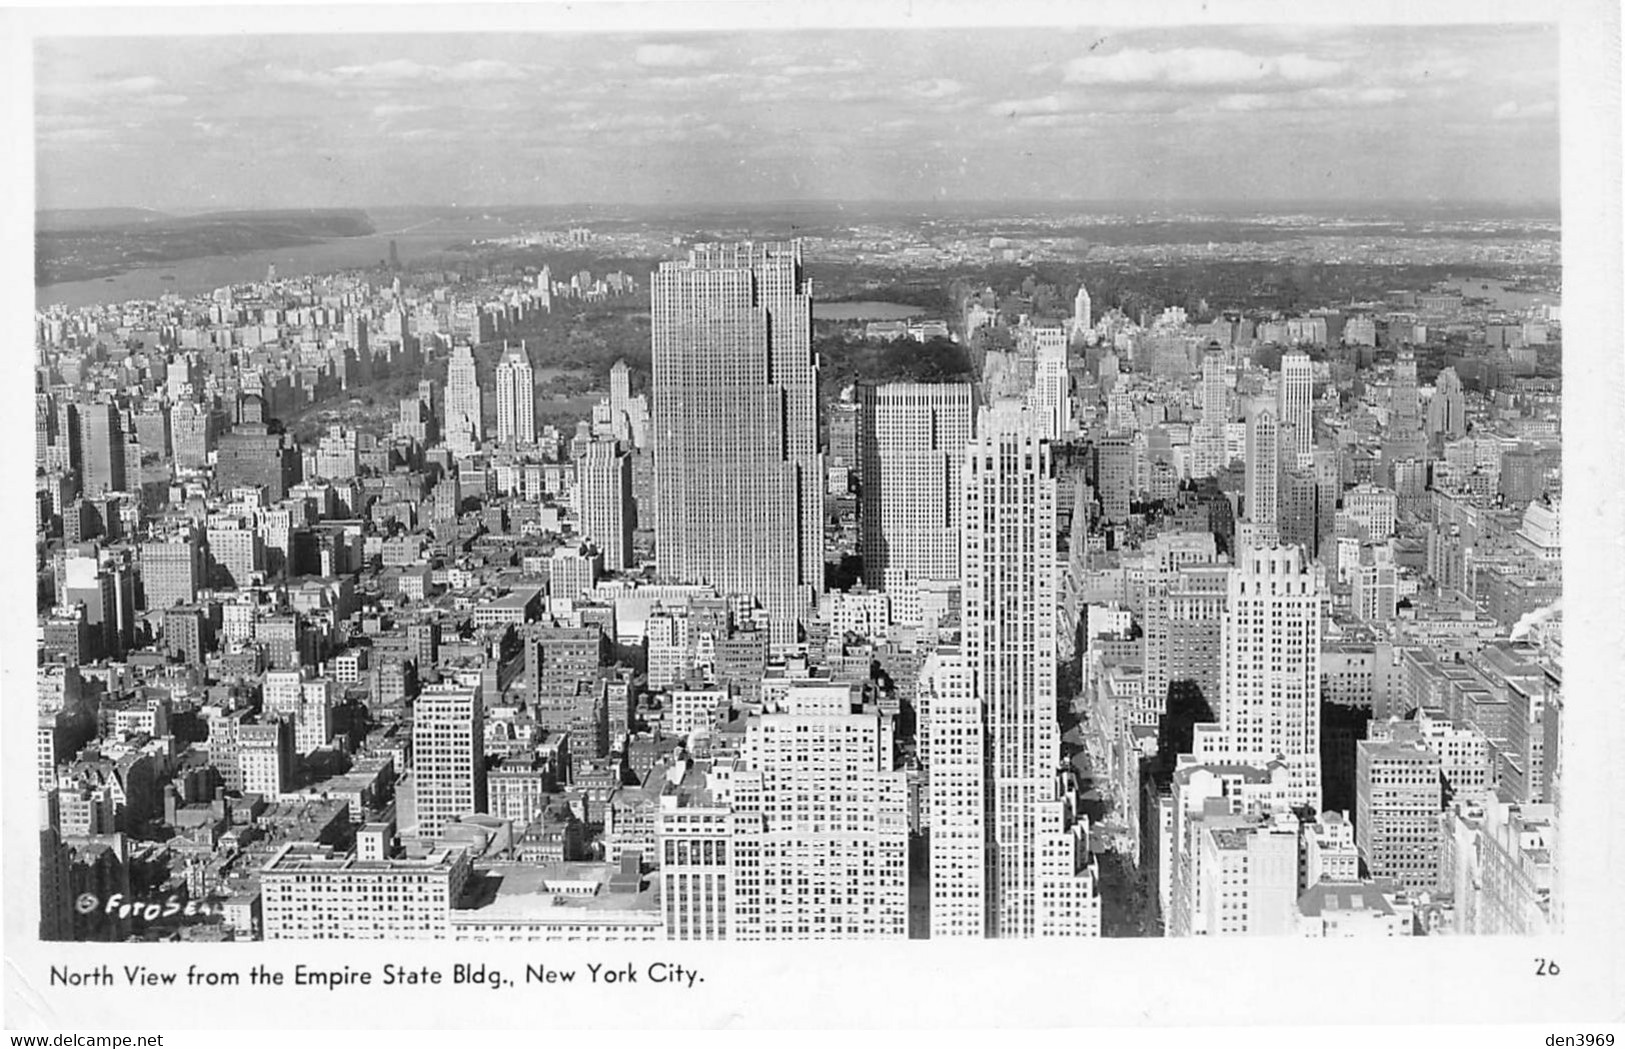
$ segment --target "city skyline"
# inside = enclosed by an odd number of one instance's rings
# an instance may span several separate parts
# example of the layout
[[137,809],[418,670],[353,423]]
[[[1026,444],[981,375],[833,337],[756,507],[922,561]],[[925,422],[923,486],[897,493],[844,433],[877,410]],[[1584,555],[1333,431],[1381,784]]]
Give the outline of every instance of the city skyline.
[[[1552,25],[1284,26],[1014,28],[369,36],[362,50],[347,36],[154,37],[132,50],[125,39],[41,38],[36,48],[36,166],[39,207],[254,208],[597,203],[679,205],[784,201],[1192,200],[1373,202],[1393,200],[1554,204],[1557,197],[1557,47]],[[125,173],[115,185],[99,176],[112,163]]]

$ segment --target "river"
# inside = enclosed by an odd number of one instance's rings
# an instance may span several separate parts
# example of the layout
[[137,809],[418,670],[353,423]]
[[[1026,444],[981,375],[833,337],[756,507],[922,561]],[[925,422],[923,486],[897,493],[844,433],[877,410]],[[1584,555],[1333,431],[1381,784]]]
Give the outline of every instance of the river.
[[277,248],[227,255],[207,256],[128,271],[112,277],[36,286],[36,303],[41,306],[56,304],[74,307],[139,300],[154,300],[167,293],[189,296],[206,294],[221,286],[265,279],[269,266],[276,266],[279,277],[293,277],[374,266],[388,259],[390,241],[395,241],[401,263],[431,261],[453,246],[465,245],[477,237],[515,232],[512,226],[493,231],[490,223],[467,224],[439,218],[413,226],[361,237],[335,238],[300,246]]

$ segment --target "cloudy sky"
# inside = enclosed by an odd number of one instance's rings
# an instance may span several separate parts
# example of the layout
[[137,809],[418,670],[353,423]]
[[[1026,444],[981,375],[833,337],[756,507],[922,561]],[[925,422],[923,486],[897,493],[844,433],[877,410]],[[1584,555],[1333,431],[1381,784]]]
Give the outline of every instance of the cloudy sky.
[[539,35],[366,35],[42,39],[36,50],[36,155],[39,206],[247,207],[422,204],[701,203],[803,199],[1362,200],[1555,202],[1558,196],[1557,33],[1552,27],[1263,27],[911,30]]

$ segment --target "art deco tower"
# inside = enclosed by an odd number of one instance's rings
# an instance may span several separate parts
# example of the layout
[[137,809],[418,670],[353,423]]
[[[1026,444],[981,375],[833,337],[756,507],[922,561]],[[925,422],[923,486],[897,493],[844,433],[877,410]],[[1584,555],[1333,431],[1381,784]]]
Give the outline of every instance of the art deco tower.
[[981,410],[975,439],[966,452],[962,530],[964,654],[985,709],[989,759],[991,872],[988,901],[994,933],[1001,938],[1028,938],[1036,933],[1039,803],[1052,800],[1061,739],[1056,718],[1056,585],[1054,568],[1056,489],[1049,446],[1033,414],[1007,402]]
[[528,447],[535,444],[536,439],[533,371],[523,342],[516,346],[508,346],[496,369],[497,405],[497,439],[503,447]]
[[811,300],[798,241],[787,244],[712,244],[695,247],[687,260],[664,262],[652,279],[653,416],[656,429],[656,557],[661,573],[672,579],[713,585],[725,592],[754,595],[769,613],[774,644],[794,644],[799,620],[822,588],[821,461],[817,445],[816,400],[817,368],[811,349]]

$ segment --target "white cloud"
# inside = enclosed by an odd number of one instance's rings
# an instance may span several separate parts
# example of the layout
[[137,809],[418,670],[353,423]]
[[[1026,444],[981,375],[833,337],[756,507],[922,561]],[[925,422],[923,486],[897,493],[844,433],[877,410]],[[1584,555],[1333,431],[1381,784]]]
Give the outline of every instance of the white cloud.
[[422,105],[391,103],[383,103],[372,107],[372,114],[375,118],[384,119],[391,117],[426,111],[431,107]]
[[1509,100],[1494,107],[1490,113],[1491,118],[1497,120],[1530,119],[1549,116],[1556,113],[1556,102],[1549,101],[1525,105]]
[[488,59],[476,59],[450,67],[445,71],[446,79],[461,81],[517,81],[526,79],[527,75],[524,68],[502,60]]
[[1305,85],[1328,80],[1344,72],[1344,63],[1312,58],[1306,55],[1256,56],[1231,49],[1197,47],[1154,51],[1130,48],[1105,55],[1090,53],[1071,61],[1066,67],[1065,80],[1072,83],[1131,86],[1210,87],[1271,84],[1284,85]]
[[415,83],[479,83],[520,81],[527,77],[524,68],[502,60],[478,59],[442,66],[429,65],[409,59],[392,59],[373,63],[339,66],[324,70],[307,70],[293,67],[273,66],[265,71],[270,79],[283,83],[329,87],[349,85],[364,86],[392,86]]
[[640,65],[656,67],[691,67],[708,65],[712,60],[712,54],[704,50],[684,45],[670,44],[645,44],[639,46],[635,53],[635,61]]
[[[1401,89],[1388,87],[1352,88],[1322,87],[1300,92],[1283,93],[1245,92],[1222,95],[1211,104],[1213,109],[1229,112],[1250,112],[1262,110],[1289,110],[1344,109],[1387,105],[1405,99],[1408,93]],[[1200,101],[1188,107],[1188,111],[1199,111],[1209,108]]]
[[1060,96],[1052,95],[1035,98],[997,102],[989,106],[987,111],[992,115],[1014,117],[1025,117],[1043,114],[1053,114],[1062,112],[1065,106]]
[[92,80],[75,83],[59,84],[41,88],[41,95],[48,97],[71,100],[97,100],[114,98],[131,99],[178,98],[185,96],[161,95],[152,94],[163,84],[159,78],[149,75],[142,75],[109,80]]
[[111,131],[105,128],[86,127],[82,128],[65,128],[43,132],[37,137],[42,144],[55,145],[67,145],[102,142],[110,140],[113,136]]
[[863,68],[863,64],[856,59],[843,57],[826,63],[794,63],[781,67],[778,71],[781,75],[792,77],[811,77],[840,76],[855,72]]
[[931,80],[918,82],[909,86],[908,91],[918,97],[930,99],[938,99],[960,94],[964,89],[966,85],[951,79],[938,78]]
[[1472,70],[1471,63],[1466,57],[1448,52],[1440,52],[1412,62],[1402,69],[1402,74],[1409,79],[1413,80],[1434,82],[1460,80],[1466,77]]

